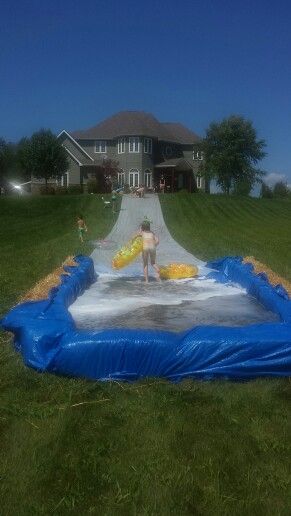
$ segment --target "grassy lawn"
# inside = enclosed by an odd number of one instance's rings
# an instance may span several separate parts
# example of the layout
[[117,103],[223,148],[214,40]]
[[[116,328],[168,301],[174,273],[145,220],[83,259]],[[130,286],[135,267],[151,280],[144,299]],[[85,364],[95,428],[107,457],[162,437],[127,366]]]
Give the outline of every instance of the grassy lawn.
[[[290,463],[291,441],[291,384],[289,380],[260,380],[243,384],[222,382],[207,383],[187,381],[177,385],[160,380],[152,380],[131,384],[91,382],[38,373],[25,367],[11,345],[9,335],[2,333],[0,353],[0,483],[1,515],[89,514],[106,515],[289,515],[291,510],[291,472]],[[105,210],[98,196],[19,199],[0,199],[0,286],[1,312],[5,312],[29,287],[59,264],[68,255],[89,251],[89,245],[80,246],[74,226],[76,214],[81,210],[89,227],[88,240],[105,236],[114,221],[111,211]],[[226,254],[252,254],[290,279],[290,249],[291,203],[250,199],[230,199],[193,195],[165,195],[162,199],[162,207],[171,232],[185,247],[201,258],[207,259]]]

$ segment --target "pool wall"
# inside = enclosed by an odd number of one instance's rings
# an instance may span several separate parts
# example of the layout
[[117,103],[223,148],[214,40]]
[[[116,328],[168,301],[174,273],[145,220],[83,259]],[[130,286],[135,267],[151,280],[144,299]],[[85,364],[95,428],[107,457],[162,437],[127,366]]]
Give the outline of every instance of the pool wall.
[[90,331],[77,329],[68,307],[97,279],[92,258],[78,255],[75,259],[78,266],[65,268],[71,275],[62,275],[60,286],[52,290],[47,300],[23,303],[13,308],[0,322],[3,328],[14,333],[15,348],[22,354],[25,364],[40,371],[46,371],[69,376],[83,377],[98,380],[135,380],[147,377],[162,377],[176,382],[184,378],[244,380],[268,376],[291,376],[291,302],[286,291],[281,286],[273,287],[265,275],[255,275],[251,265],[242,263],[242,257],[226,257],[207,264],[213,271],[207,276],[221,282],[232,281],[243,287],[269,310],[278,314],[281,322],[252,325],[242,327],[206,326],[196,326],[178,334],[164,331],[146,330],[114,329]]

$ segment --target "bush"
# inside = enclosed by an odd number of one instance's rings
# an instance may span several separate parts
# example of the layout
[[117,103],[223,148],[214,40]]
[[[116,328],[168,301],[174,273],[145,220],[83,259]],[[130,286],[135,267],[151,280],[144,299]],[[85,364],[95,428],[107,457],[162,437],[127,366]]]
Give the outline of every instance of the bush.
[[99,193],[99,186],[97,181],[95,180],[97,179],[92,179],[87,182],[87,186],[88,194],[95,193]]
[[81,185],[75,184],[77,185],[69,185],[67,189],[67,193],[70,194],[74,195],[77,194],[81,194],[83,193],[83,189],[82,185]]
[[262,184],[260,196],[263,198],[273,198],[273,194],[272,190],[268,185],[263,182]]
[[67,187],[63,186],[56,186],[55,189],[55,194],[57,195],[61,195],[68,194],[68,192]]
[[40,194],[43,195],[54,195],[55,193],[55,187],[51,185],[41,185],[39,189]]
[[273,190],[273,193],[275,197],[287,197],[288,195],[288,188],[286,184],[282,181],[275,183]]
[[177,191],[179,192],[177,193],[182,194],[188,194],[189,193],[187,189],[183,188]]

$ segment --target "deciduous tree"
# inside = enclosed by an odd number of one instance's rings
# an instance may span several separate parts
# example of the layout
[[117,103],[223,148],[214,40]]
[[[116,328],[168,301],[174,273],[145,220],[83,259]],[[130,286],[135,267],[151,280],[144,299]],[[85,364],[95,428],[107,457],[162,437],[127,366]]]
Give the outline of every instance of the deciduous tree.
[[258,181],[260,181],[264,173],[256,167],[257,163],[265,156],[265,140],[257,140],[257,135],[251,121],[246,120],[240,116],[231,116],[218,123],[212,122],[206,132],[206,136],[201,147],[204,153],[204,163],[202,171],[207,179],[215,178],[217,184],[225,193],[229,194],[231,190],[239,189],[241,184],[252,186]]
[[22,166],[26,173],[32,176],[40,179],[43,178],[47,187],[47,180],[51,178],[56,178],[64,174],[68,170],[69,166],[66,151],[57,138],[50,130],[41,130],[38,132],[33,134],[31,138],[22,140],[19,151],[19,158]]

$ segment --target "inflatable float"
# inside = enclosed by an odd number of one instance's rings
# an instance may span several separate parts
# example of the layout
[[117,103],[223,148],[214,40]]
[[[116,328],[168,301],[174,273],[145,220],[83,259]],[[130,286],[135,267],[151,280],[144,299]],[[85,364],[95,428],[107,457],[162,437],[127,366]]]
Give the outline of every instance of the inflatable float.
[[194,277],[198,275],[198,268],[192,265],[180,263],[172,263],[166,266],[160,266],[160,275],[161,279],[166,279],[164,280],[173,279],[183,279],[190,278]]
[[115,269],[120,269],[128,265],[137,258],[142,251],[143,246],[142,241],[142,236],[137,236],[128,241],[115,255],[112,261],[112,267]]

